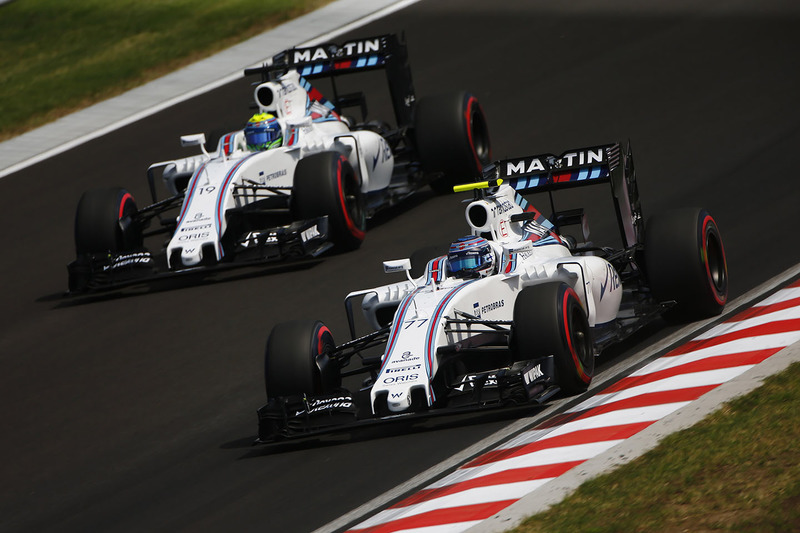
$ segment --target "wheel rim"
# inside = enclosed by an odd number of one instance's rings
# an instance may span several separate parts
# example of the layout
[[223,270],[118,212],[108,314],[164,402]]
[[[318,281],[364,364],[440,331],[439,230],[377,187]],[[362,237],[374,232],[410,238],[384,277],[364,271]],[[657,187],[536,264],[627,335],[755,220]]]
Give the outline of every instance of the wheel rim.
[[360,191],[355,179],[346,179],[344,185],[345,189],[344,192],[345,208],[347,211],[349,216],[353,221],[356,227],[360,228],[363,227],[364,215],[360,200]]
[[587,368],[591,368],[592,359],[594,356],[589,346],[587,333],[584,328],[584,321],[581,315],[582,311],[579,306],[575,305],[572,310],[572,314],[570,327],[573,343],[573,347],[576,355],[582,367]]
[[588,385],[591,381],[594,367],[593,362],[594,355],[589,345],[588,326],[582,307],[573,289],[568,288],[563,292],[562,307],[564,315],[562,323],[565,329],[564,333],[567,343],[567,348],[573,360],[575,372],[580,381]]

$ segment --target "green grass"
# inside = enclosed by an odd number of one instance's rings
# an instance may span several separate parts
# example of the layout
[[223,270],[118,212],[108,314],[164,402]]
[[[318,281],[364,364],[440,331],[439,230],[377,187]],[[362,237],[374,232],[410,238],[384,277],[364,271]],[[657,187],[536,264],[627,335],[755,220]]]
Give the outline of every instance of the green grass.
[[0,141],[46,123],[68,113],[125,91],[262,32],[276,25],[326,4],[329,0],[18,0],[0,6]]
[[783,373],[770,377],[762,387],[727,404],[699,424],[665,438],[657,447],[636,460],[612,472],[585,483],[572,495],[547,511],[530,518],[514,531],[518,533],[549,532],[659,532],[700,531],[773,532],[800,531],[800,378],[800,363],[795,363]]

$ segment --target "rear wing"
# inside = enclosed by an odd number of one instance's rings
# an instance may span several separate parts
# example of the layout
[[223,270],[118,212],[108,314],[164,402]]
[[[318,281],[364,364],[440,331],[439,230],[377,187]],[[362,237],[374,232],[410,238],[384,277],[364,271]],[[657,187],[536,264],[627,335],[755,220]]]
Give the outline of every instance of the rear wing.
[[610,183],[616,213],[622,239],[627,249],[643,242],[643,221],[630,144],[629,141],[623,154],[619,143],[609,144],[566,151],[559,156],[544,154],[519,158],[500,160],[484,168],[483,177],[485,181],[456,187],[456,192],[474,189],[477,197],[483,195],[485,189],[503,184],[509,185],[519,194],[548,192],[553,213],[552,222],[559,226],[577,222],[582,214],[556,212],[552,193],[557,190],[606,183]]
[[558,157],[548,154],[499,161],[494,164],[495,168],[491,171],[495,177],[510,185],[521,194],[529,192],[542,192],[609,181],[613,171],[619,167],[620,159],[620,150],[619,143],[601,146],[571,150]]
[[[260,67],[250,68],[244,71],[245,75],[261,74],[264,81],[273,81],[293,68],[304,78],[308,80],[327,78],[332,80],[334,93],[336,94],[335,78],[342,75],[381,69],[385,71],[395,114],[399,126],[410,126],[412,122],[413,108],[415,96],[408,59],[406,44],[393,34],[348,41],[341,44],[330,43],[309,47],[288,49],[277,54]],[[362,112],[366,114],[363,94],[341,96],[334,94],[334,102],[337,107],[362,106]]]

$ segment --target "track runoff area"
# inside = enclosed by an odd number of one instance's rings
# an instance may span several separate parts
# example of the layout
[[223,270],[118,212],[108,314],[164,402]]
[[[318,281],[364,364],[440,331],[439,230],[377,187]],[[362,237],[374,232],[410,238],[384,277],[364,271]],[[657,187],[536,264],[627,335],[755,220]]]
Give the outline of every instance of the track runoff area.
[[724,402],[757,388],[767,376],[782,371],[800,357],[800,334],[800,265],[728,304],[729,311],[717,319],[688,325],[649,350],[604,372],[596,378],[599,384],[555,415],[530,423],[533,427],[511,427],[501,443],[488,446],[457,464],[432,469],[390,494],[384,495],[319,530],[379,533],[402,531],[423,533],[502,532],[559,501],[586,480],[633,459],[652,449],[663,436],[690,426],[717,409]]

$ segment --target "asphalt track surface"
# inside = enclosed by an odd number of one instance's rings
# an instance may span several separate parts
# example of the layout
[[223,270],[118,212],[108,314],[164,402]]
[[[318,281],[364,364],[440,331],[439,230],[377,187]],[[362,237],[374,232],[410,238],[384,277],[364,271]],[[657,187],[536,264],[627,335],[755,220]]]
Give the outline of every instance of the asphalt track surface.
[[[85,189],[121,184],[146,203],[145,168],[152,162],[188,154],[176,142],[180,134],[240,126],[249,114],[250,82],[245,79],[179,105],[0,180],[0,221],[5,243],[0,273],[4,288],[0,320],[0,389],[3,400],[0,448],[0,531],[138,531],[221,530],[308,531],[318,528],[507,425],[509,419],[495,415],[456,421],[439,420],[419,428],[385,428],[288,446],[250,447],[256,431],[255,409],[263,403],[262,360],[265,339],[273,323],[290,318],[321,318],[341,341],[347,336],[342,299],[349,290],[386,283],[379,261],[404,256],[422,245],[446,242],[466,232],[460,198],[424,195],[374,222],[361,249],[300,270],[89,301],[65,300],[66,264],[73,258],[72,223],[77,200]],[[725,239],[733,298],[800,262],[797,234],[797,148],[800,144],[799,11],[789,2],[689,3],[646,9],[617,3],[583,2],[559,9],[540,2],[508,1],[500,3],[426,0],[358,30],[354,37],[405,31],[418,96],[467,88],[479,97],[489,119],[495,157],[516,156],[632,139],[645,215],[684,205],[704,205],[715,215]],[[603,365],[616,363],[670,333],[671,327],[654,328],[600,359]],[[590,203],[596,243],[613,229],[595,195],[569,200]],[[378,118],[384,113],[380,104],[370,108]]]

